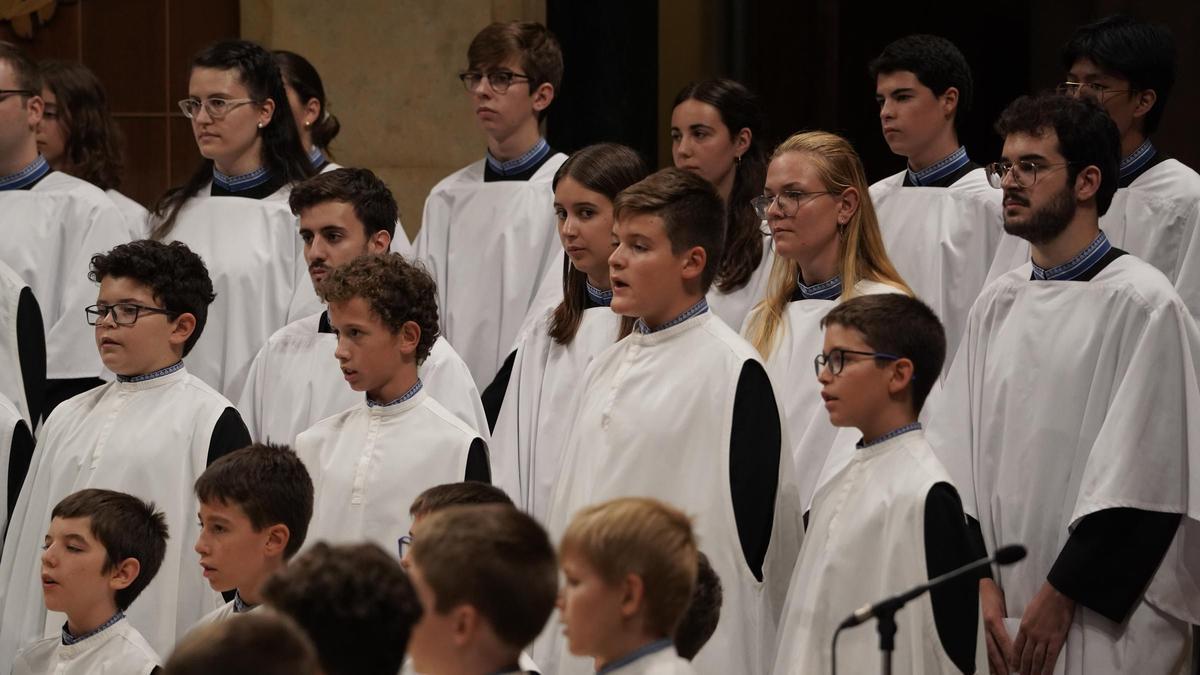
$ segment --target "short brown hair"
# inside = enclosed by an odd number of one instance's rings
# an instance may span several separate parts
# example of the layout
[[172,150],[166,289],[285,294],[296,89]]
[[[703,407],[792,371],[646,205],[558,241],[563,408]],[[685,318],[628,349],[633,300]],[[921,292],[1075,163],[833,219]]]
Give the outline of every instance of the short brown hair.
[[195,482],[194,490],[201,503],[217,502],[236,505],[244,511],[256,532],[276,524],[283,524],[289,529],[289,539],[284,552],[284,558],[289,559],[297,552],[304,542],[313,511],[314,489],[311,478],[304,464],[289,446],[256,443],[223,456],[209,466]]
[[189,632],[175,647],[164,667],[164,672],[174,675],[208,675],[215,672],[224,675],[316,675],[319,671],[315,649],[301,628],[288,616],[275,612],[260,611],[202,625]]
[[617,221],[633,215],[653,215],[662,219],[673,253],[678,254],[689,248],[699,246],[706,251],[706,263],[701,275],[702,291],[707,292],[715,277],[723,254],[725,231],[723,202],[710,183],[696,174],[676,168],[667,168],[654,173],[618,194],[614,203],[614,216]]
[[532,517],[510,506],[489,504],[449,507],[431,514],[415,526],[411,558],[436,596],[436,610],[442,614],[465,603],[473,606],[488,620],[497,636],[515,650],[522,649],[536,638],[552,613],[556,601],[558,580],[555,554],[546,532]]
[[91,488],[74,492],[63,499],[53,508],[51,517],[69,519],[89,517],[91,533],[106,549],[106,560],[103,572],[108,573],[126,559],[133,558],[139,562],[139,573],[130,585],[115,594],[116,606],[122,611],[128,608],[152,580],[158,571],[164,558],[168,531],[165,515],[160,511],[156,511],[153,503],[145,502],[129,494],[108,490]]
[[723,601],[723,587],[719,576],[713,568],[707,556],[701,550],[698,554],[697,578],[691,601],[677,629],[674,640],[679,656],[691,661],[711,637],[718,625]]
[[356,217],[363,224],[366,236],[370,237],[381,230],[394,237],[399,214],[397,204],[392,193],[378,176],[368,169],[358,168],[340,168],[335,170],[319,174],[296,185],[289,194],[289,205],[293,214],[299,216],[302,211],[324,203],[333,201],[346,203],[352,206]]
[[491,504],[515,506],[510,497],[501,489],[487,483],[476,481],[464,481],[435,486],[425,490],[414,500],[410,508],[410,516],[415,517],[428,515],[451,506]]
[[896,293],[885,293],[855,297],[834,307],[820,322],[822,328],[835,324],[859,331],[872,349],[907,359],[913,362],[913,375],[910,384],[914,414],[919,414],[934,384],[939,377],[944,363],[946,348],[945,331],[935,312],[920,300]]
[[[34,92],[34,96],[40,96],[43,84],[37,64],[23,49],[10,42],[0,40],[0,61],[7,62],[13,70],[18,88]],[[21,98],[28,99],[29,95]]]
[[529,88],[531,93],[544,83],[550,84],[557,93],[560,89],[564,70],[563,57],[558,40],[544,25],[536,22],[512,21],[493,23],[484,28],[472,39],[467,52],[468,67],[472,69],[494,68],[513,57],[519,57],[522,69],[529,78]]
[[366,301],[375,315],[394,333],[400,331],[405,322],[412,321],[419,325],[420,335],[416,356],[418,365],[424,361],[440,333],[435,282],[420,263],[409,262],[399,253],[366,254],[333,271],[318,287],[319,295],[328,303],[345,302],[357,297]]
[[560,548],[561,555],[580,555],[607,583],[618,584],[628,573],[642,577],[648,629],[663,637],[673,636],[690,603],[697,576],[698,550],[690,521],[686,515],[668,504],[651,498],[630,497],[615,499],[587,507],[577,512],[563,536]]
[[336,546],[318,542],[266,581],[262,593],[267,603],[297,621],[316,647],[322,670],[328,675],[394,675],[401,667],[410,634],[421,613],[420,603],[408,577],[396,559],[372,543]]

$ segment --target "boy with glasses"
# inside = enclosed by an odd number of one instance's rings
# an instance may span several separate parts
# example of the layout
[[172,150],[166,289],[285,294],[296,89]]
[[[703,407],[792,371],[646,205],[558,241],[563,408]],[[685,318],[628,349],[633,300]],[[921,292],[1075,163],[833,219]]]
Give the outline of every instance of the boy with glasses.
[[40,433],[38,451],[15,508],[0,565],[0,663],[8,663],[17,644],[56,629],[62,618],[47,616],[40,599],[37,554],[53,504],[71,492],[88,487],[114,488],[158,504],[164,511],[171,534],[159,580],[129,612],[130,622],[142,632],[159,653],[165,653],[193,623],[218,606],[220,598],[197,572],[200,558],[191,547],[199,532],[191,489],[197,477],[216,459],[251,442],[243,422],[231,403],[188,371],[183,361],[202,334],[214,293],[204,262],[183,244],[145,240],[124,244],[92,259],[90,278],[100,284],[96,304],[87,308],[87,321],[94,326],[95,342],[104,364],[118,379],[66,401],[51,414]]
[[563,71],[562,53],[554,36],[540,23],[515,22],[491,24],[474,37],[468,50],[468,69],[460,75],[477,121],[487,138],[487,156],[439,181],[426,200],[421,229],[414,243],[416,257],[426,266],[437,285],[442,331],[466,362],[479,388],[490,383],[509,352],[531,307],[542,307],[542,298],[549,288],[549,305],[561,298],[561,245],[557,236],[551,180],[566,156],[552,151],[538,128],[560,85]]

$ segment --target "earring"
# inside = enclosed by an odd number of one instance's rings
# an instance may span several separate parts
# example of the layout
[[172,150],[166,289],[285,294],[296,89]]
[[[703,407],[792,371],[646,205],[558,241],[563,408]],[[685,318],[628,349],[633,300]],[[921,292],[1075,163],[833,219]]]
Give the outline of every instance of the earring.
[[741,155],[735,155],[735,164],[740,164]]
[[306,128],[311,127],[311,121],[307,121],[303,124]]
[[259,122],[257,125],[258,128],[261,129],[263,128],[263,123]]

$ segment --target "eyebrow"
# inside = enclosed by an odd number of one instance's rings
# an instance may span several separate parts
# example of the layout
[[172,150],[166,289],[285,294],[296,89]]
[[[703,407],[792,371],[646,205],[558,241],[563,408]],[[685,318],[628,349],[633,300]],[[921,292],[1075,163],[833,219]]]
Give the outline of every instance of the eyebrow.
[[714,128],[709,125],[702,123],[697,123],[689,126],[688,128],[693,131],[700,130],[710,130]]
[[880,93],[876,94],[877,98],[881,98],[887,95],[895,95],[903,93],[911,93],[915,91],[915,89],[911,87],[902,87],[895,89],[888,92]]
[[145,302],[145,299],[133,298],[123,298],[111,301],[98,298],[97,301],[98,303],[109,304],[133,303],[135,304]]

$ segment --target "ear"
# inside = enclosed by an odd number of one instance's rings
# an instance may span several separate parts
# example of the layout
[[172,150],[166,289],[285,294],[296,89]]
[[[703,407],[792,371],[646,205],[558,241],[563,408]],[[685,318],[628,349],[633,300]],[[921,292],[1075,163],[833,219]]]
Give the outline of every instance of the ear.
[[556,94],[555,90],[553,85],[547,82],[540,85],[531,93],[533,108],[535,112],[540,112],[546,109],[552,102]]
[[683,253],[683,267],[681,271],[682,278],[686,281],[697,280],[701,277],[707,263],[707,252],[703,247],[695,246]]
[[850,186],[841,195],[837,214],[838,220],[839,230],[846,226],[857,211],[860,204],[860,196],[856,188]]
[[939,98],[944,117],[948,120],[954,118],[959,101],[960,91],[955,87],[948,87]]
[[32,130],[36,130],[42,121],[44,113],[44,99],[39,95],[34,95],[29,98],[26,103],[27,117],[27,123]]
[[273,114],[275,110],[275,103],[273,99],[268,98],[259,106],[258,126],[262,128],[267,126],[273,118]]
[[308,127],[317,122],[321,113],[321,106],[320,101],[316,98],[310,98],[304,105],[304,115],[302,120],[298,120],[303,126]]
[[914,364],[909,358],[902,358],[892,362],[892,376],[888,382],[888,390],[890,395],[896,395],[904,391],[911,384],[914,374]]
[[265,529],[266,538],[264,551],[268,556],[282,558],[290,540],[290,529],[284,523],[278,523]]
[[398,335],[400,342],[400,347],[401,353],[407,356],[414,356],[421,336],[421,330],[419,325],[414,321],[406,321],[401,327]]
[[751,145],[753,139],[751,130],[748,128],[742,128],[732,139],[735,155],[739,158],[746,153]]
[[480,617],[476,608],[468,604],[464,604],[452,609],[453,619],[453,630],[452,641],[455,646],[462,648],[471,642],[478,630],[480,622]]
[[1076,200],[1081,202],[1090,200],[1096,196],[1102,180],[1102,175],[1100,169],[1094,165],[1090,165],[1081,170],[1076,179],[1074,188]]
[[371,235],[367,244],[368,251],[371,253],[385,253],[389,251],[392,240],[392,236],[385,230],[380,230]]
[[621,583],[622,593],[620,604],[620,610],[622,617],[627,619],[633,617],[641,611],[643,605],[644,591],[644,583],[642,578],[635,574],[627,574]]
[[181,350],[195,330],[197,323],[196,317],[191,313],[182,313],[176,320],[175,325],[169,337],[169,342],[172,347],[178,346]]
[[126,558],[114,566],[108,574],[109,578],[109,588],[115,591],[123,590],[128,587],[136,580],[140,573],[140,564],[138,560],[134,558]]
[[1136,104],[1133,113],[1134,119],[1142,119],[1153,107],[1157,100],[1157,92],[1151,88],[1137,93]]

